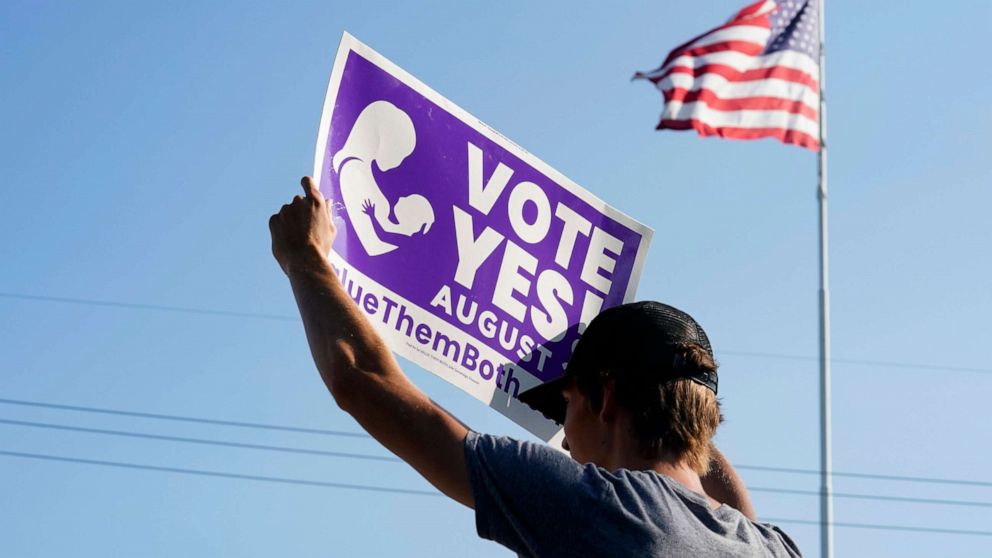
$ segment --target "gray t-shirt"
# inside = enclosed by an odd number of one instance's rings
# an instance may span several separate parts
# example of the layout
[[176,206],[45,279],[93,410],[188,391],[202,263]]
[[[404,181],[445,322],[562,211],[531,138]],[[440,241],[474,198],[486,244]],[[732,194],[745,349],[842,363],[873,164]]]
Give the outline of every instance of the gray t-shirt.
[[591,464],[582,465],[548,446],[470,432],[464,443],[475,503],[478,536],[495,541],[525,557],[592,557],[647,556],[664,558],[713,557],[798,557],[800,553],[794,542],[777,527],[750,521],[737,510],[726,505],[711,509],[706,498],[684,487],[667,476],[648,471],[620,470],[612,473]]

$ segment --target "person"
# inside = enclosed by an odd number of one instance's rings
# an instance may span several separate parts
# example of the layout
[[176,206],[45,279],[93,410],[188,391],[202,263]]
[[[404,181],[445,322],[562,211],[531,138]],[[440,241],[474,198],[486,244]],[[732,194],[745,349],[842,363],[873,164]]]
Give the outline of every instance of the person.
[[335,401],[372,436],[414,468],[442,493],[475,510],[478,534],[503,545],[522,556],[544,557],[651,556],[661,557],[800,556],[795,543],[777,527],[757,522],[746,488],[727,459],[710,443],[721,417],[716,398],[717,376],[709,342],[701,327],[689,315],[661,303],[641,302],[608,309],[591,321],[572,354],[563,377],[521,394],[520,399],[564,425],[566,454],[550,446],[476,433],[442,409],[408,380],[389,349],[341,285],[326,259],[336,234],[325,201],[311,178],[303,177],[304,196],[297,196],[269,219],[273,255],[290,281],[317,369]]

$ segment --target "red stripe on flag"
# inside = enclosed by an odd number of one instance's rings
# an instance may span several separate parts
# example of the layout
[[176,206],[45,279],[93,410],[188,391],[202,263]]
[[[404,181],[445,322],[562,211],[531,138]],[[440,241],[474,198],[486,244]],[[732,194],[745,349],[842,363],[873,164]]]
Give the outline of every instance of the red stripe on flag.
[[[762,7],[766,3],[765,0],[760,0],[740,10],[731,20],[741,20],[749,17],[756,13],[758,13]],[[774,11],[778,9],[777,5],[770,11]]]
[[779,110],[801,115],[815,122],[818,121],[817,109],[811,107],[800,101],[776,97],[759,96],[731,99],[722,99],[715,93],[709,89],[689,90],[682,88],[674,88],[663,91],[666,103],[674,100],[688,103],[700,101],[706,104],[709,108],[720,111],[753,110]]
[[770,20],[766,15],[746,22],[734,21],[728,23],[710,30],[691,39],[673,49],[659,67],[655,71],[659,70],[678,56],[679,56],[694,43],[714,33],[727,29],[739,26],[764,27],[766,30],[771,28]]
[[681,56],[701,56],[707,54],[718,52],[735,51],[752,56],[756,56],[760,54],[764,51],[765,45],[746,41],[727,41],[673,52],[666,61],[666,63],[675,58]]
[[791,129],[779,128],[747,128],[725,127],[713,127],[697,119],[682,120],[664,119],[658,125],[656,129],[688,130],[693,129],[697,131],[700,136],[716,136],[729,139],[738,139],[745,140],[769,137],[778,139],[784,143],[797,145],[818,152],[820,147],[818,140],[808,134]]
[[648,79],[656,84],[673,73],[685,74],[695,78],[708,73],[713,73],[721,76],[732,82],[754,81],[773,78],[805,85],[815,92],[819,91],[817,80],[802,70],[781,66],[774,66],[766,68],[759,68],[748,70],[742,72],[732,67],[720,64],[708,64],[697,68],[682,66],[675,66],[660,76]]

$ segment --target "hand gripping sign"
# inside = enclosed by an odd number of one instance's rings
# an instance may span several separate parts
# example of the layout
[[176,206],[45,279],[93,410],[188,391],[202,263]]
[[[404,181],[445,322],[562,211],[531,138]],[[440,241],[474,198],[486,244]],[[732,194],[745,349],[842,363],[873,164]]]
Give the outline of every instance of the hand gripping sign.
[[652,231],[618,212],[346,33],[335,59],[318,132],[314,176],[323,194],[332,200],[339,232],[330,259],[345,288],[396,353],[436,374],[494,408],[546,441],[559,429],[515,398],[521,391],[560,375],[585,324],[603,309],[632,300]]

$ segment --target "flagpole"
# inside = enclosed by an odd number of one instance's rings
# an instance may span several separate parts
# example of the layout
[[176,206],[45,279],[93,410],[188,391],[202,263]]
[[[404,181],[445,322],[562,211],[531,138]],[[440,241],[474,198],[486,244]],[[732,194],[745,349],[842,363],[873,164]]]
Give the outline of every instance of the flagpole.
[[827,164],[825,78],[824,0],[818,1],[819,38],[819,136],[820,148],[818,154],[819,247],[820,283],[819,297],[820,337],[820,417],[821,451],[821,508],[820,513],[822,558],[833,558],[833,526],[831,436],[831,363],[829,287]]

